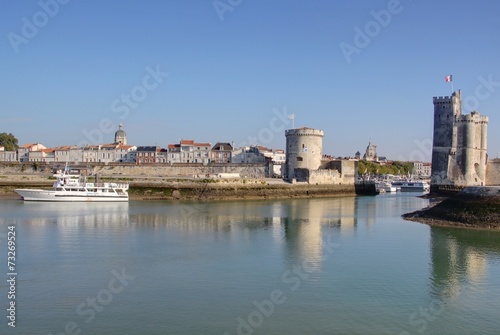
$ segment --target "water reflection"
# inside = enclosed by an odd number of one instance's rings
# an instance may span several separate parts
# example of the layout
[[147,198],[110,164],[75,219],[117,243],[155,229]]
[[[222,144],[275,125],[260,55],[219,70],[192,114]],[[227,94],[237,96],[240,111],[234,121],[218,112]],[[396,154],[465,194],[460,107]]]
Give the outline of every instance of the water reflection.
[[349,198],[333,199],[325,199],[293,200],[288,203],[289,209],[289,215],[283,219],[283,224],[285,235],[288,258],[293,260],[300,259],[319,266],[324,255],[324,244],[326,239],[331,239],[334,235],[351,234],[355,231],[357,223],[356,214],[356,198],[350,196]]
[[488,275],[488,257],[497,257],[500,253],[500,246],[498,243],[500,236],[499,232],[490,231],[454,229],[439,227],[431,227],[431,252],[432,268],[431,277],[433,288],[433,293],[441,297],[445,297],[451,300],[457,299],[463,293],[461,288],[465,285],[472,285],[479,289],[487,280]]
[[[324,239],[329,236],[353,235],[357,226],[357,198],[352,197],[341,198],[268,200],[258,201],[192,202],[181,201],[174,202],[89,203],[69,203],[65,204],[55,203],[26,203],[22,205],[24,212],[30,211],[36,213],[29,217],[30,228],[39,231],[56,229],[58,241],[64,244],[64,240],[74,240],[78,234],[91,229],[99,229],[100,234],[110,233],[120,235],[131,230],[138,231],[146,229],[163,230],[170,227],[182,234],[213,232],[229,233],[236,240],[244,234],[263,229],[272,231],[272,242],[277,246],[285,245],[287,258],[304,260],[319,263],[323,254]],[[120,229],[127,226],[127,230]]]
[[123,225],[128,225],[128,203],[50,203],[27,202],[22,204],[20,209],[25,213],[33,212],[35,215],[29,218],[29,223],[33,226],[38,226],[50,224],[56,224],[61,228],[78,226],[81,227],[97,227]]

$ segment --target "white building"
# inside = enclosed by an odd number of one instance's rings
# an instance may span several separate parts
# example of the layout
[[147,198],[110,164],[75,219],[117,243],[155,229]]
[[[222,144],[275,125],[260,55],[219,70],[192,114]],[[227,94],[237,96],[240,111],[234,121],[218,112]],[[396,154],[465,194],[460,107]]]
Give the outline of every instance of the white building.
[[86,145],[83,149],[82,162],[87,162],[85,163],[92,162],[98,162],[99,160],[99,145]]
[[39,162],[50,163],[55,162],[55,150],[53,149],[46,149],[48,148],[34,151],[29,151],[28,154],[28,162]]
[[80,162],[82,161],[83,153],[83,148],[82,148],[75,146],[61,146],[54,148],[55,163],[56,162]]
[[245,147],[241,147],[233,150],[232,155],[232,163],[249,164],[262,163],[266,163],[266,158],[263,154],[259,152],[258,148],[255,146],[251,147],[247,146]]
[[197,143],[192,140],[181,140],[179,144],[168,144],[168,150],[167,161],[169,164],[178,163],[199,163],[206,164],[210,163],[210,153],[211,143]]
[[4,147],[0,147],[0,162],[16,162],[18,161],[17,156],[17,152],[15,151],[6,151],[5,152]]
[[[81,160],[73,160],[71,161],[92,162],[108,163],[123,162],[135,162],[135,159],[131,160],[132,152],[137,149],[137,147],[118,143],[113,144],[93,145],[88,145],[81,149]],[[77,157],[77,151],[75,150],[74,156]]]
[[428,162],[414,162],[414,165],[412,173],[413,175],[423,177],[428,179],[431,175],[432,168],[432,164]]
[[18,156],[19,162],[25,162],[29,161],[28,153],[31,151],[38,151],[46,148],[45,146],[39,143],[29,143],[31,144],[26,144],[19,147],[18,150]]

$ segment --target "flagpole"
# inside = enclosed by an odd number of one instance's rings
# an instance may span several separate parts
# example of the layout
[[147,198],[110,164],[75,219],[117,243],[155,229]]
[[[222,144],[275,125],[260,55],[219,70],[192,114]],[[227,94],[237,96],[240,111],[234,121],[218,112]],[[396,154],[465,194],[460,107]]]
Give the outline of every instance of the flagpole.
[[452,96],[454,92],[454,90],[453,75],[450,75],[451,80],[452,92]]

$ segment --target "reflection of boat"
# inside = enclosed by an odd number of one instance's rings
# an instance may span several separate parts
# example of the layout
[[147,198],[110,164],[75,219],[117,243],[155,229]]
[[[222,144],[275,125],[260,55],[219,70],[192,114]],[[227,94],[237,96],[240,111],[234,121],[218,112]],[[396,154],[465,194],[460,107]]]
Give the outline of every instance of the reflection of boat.
[[30,189],[16,189],[15,191],[26,201],[44,201],[67,202],[124,202],[128,201],[128,184],[110,183],[87,183],[85,178],[76,174],[70,174],[67,166],[63,172],[59,171],[53,176],[57,179],[53,186],[54,190]]
[[429,192],[430,190],[430,186],[427,182],[423,181],[406,181],[408,182],[404,182],[401,186],[401,192]]

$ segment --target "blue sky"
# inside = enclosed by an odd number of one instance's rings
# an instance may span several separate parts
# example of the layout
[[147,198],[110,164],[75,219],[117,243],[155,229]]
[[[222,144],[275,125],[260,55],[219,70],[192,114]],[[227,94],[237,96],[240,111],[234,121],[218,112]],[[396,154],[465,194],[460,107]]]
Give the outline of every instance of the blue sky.
[[[432,97],[451,94],[451,85],[443,80],[446,75],[453,74],[454,89],[461,89],[468,106],[489,116],[489,157],[500,157],[500,66],[500,19],[500,1],[443,1],[405,0],[361,1],[301,0],[279,1],[270,0],[124,1],[63,0],[17,1],[0,2],[0,89],[0,132],[12,132],[21,143],[40,142],[47,146],[78,144],[97,141],[112,142],[115,128],[122,122],[130,144],[166,146],[183,138],[201,142],[234,141],[236,145],[257,144],[284,149],[284,129],[293,126],[285,115],[294,113],[296,125],[324,129],[324,153],[336,156],[352,156],[357,150],[364,151],[369,140],[378,145],[378,153],[392,159],[430,160],[433,109]],[[346,57],[346,44],[357,50]]]

